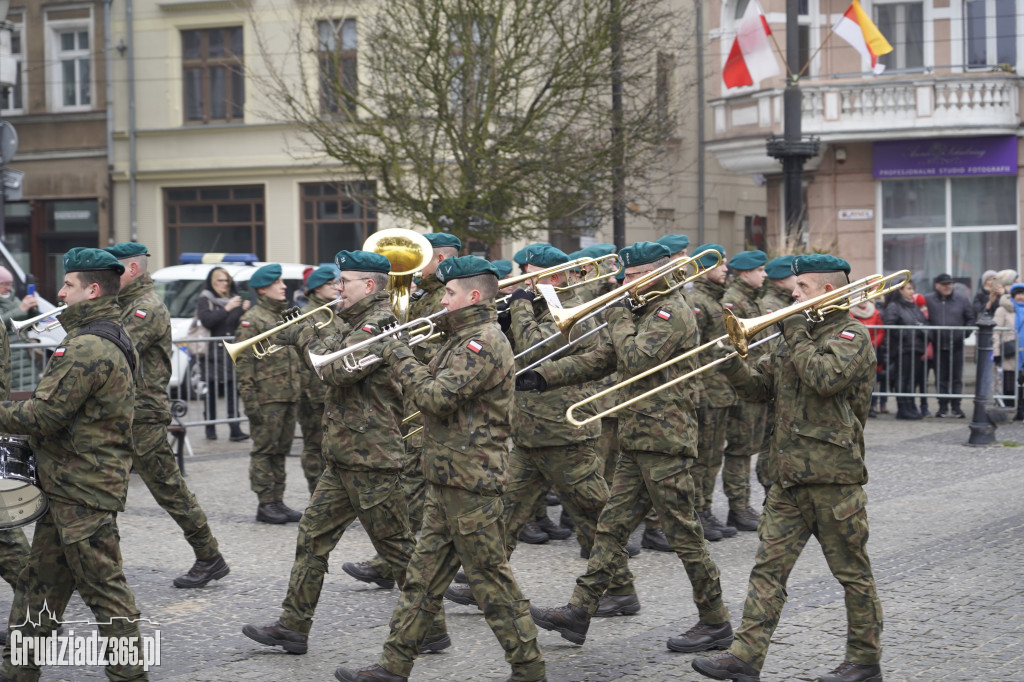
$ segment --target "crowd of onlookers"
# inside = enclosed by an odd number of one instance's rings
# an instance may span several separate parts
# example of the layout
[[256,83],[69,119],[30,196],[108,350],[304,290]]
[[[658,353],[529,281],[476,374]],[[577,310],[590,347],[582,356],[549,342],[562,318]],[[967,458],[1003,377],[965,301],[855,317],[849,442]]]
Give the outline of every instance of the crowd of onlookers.
[[[883,301],[866,301],[851,309],[851,314],[869,327],[896,326],[900,329],[873,328],[869,330],[879,360],[875,393],[916,394],[896,396],[896,419],[915,420],[930,416],[927,396],[930,378],[934,376],[935,393],[949,395],[963,394],[964,341],[973,331],[949,327],[972,327],[982,315],[990,315],[996,323],[993,354],[997,378],[996,393],[1016,397],[1016,420],[1024,420],[1024,400],[1018,380],[1024,351],[1020,342],[1024,334],[1024,284],[1020,284],[1017,271],[1007,269],[999,272],[990,269],[982,275],[977,292],[972,302],[965,289],[944,272],[932,280],[933,290],[925,294],[918,293],[912,281],[885,296]],[[959,397],[939,397],[936,417],[965,417]],[[888,402],[885,396],[875,395],[872,400],[869,417],[888,412]]]

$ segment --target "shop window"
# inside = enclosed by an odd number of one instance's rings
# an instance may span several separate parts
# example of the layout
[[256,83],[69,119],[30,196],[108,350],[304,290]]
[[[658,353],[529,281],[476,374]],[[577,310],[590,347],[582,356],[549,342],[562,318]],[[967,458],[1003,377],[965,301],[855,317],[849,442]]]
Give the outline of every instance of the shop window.
[[164,190],[164,198],[169,260],[175,263],[182,252],[209,252],[254,253],[262,260],[265,256],[265,214],[264,191],[262,186],[218,187],[168,188]]
[[304,262],[313,264],[333,262],[338,250],[359,250],[368,236],[377,230],[377,214],[374,182],[355,182],[351,183],[309,183],[301,185],[302,219],[302,250]]

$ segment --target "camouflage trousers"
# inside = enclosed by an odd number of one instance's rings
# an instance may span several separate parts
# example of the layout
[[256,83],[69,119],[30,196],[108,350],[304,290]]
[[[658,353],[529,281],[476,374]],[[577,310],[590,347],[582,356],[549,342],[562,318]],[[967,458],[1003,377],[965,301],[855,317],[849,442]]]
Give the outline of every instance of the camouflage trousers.
[[279,622],[284,627],[305,634],[309,633],[328,565],[329,556],[350,524],[358,518],[374,546],[386,561],[399,583],[403,581],[407,564],[413,549],[412,537],[408,526],[407,509],[398,474],[393,471],[358,471],[340,468],[335,463],[328,463],[317,485],[299,524],[295,558]]
[[311,495],[315,489],[317,482],[324,469],[324,462],[322,454],[323,428],[322,423],[325,406],[325,402],[311,402],[304,396],[299,399],[297,407],[297,416],[303,440],[303,446],[301,454],[301,465]]
[[136,422],[132,426],[135,450],[133,456],[133,470],[140,475],[156,501],[171,517],[183,531],[186,540],[192,548],[198,560],[209,560],[219,555],[218,544],[209,527],[207,519],[194,494],[190,491],[181,475],[175,456],[168,441],[166,424],[157,422]]
[[746,509],[750,503],[750,458],[759,452],[764,440],[765,423],[767,416],[767,404],[741,401],[729,409],[729,416],[726,429],[726,445],[724,451],[724,465],[722,473],[723,487],[731,510]]
[[695,491],[694,507],[698,511],[703,511],[711,508],[714,489],[717,477],[723,461],[723,452],[725,444],[727,417],[729,408],[700,407],[697,411],[698,425],[697,458],[691,470]]
[[512,681],[529,682],[544,678],[545,668],[542,654],[537,642],[537,629],[529,611],[529,602],[523,596],[508,564],[504,544],[503,504],[500,497],[487,497],[462,489],[438,485],[428,482],[421,535],[408,566],[405,585],[390,622],[390,631],[379,663],[394,675],[409,676],[419,649],[438,613],[443,611],[442,596],[461,565],[465,569],[473,595],[481,606],[486,620],[505,652],[505,657],[512,667]]
[[502,497],[506,535],[505,539],[507,553],[510,557],[516,546],[519,534],[525,524],[537,516],[536,507],[538,500],[543,504],[549,481],[554,488],[562,505],[576,523],[576,531],[581,545],[589,550],[593,543],[598,518],[609,496],[608,487],[602,475],[604,462],[596,450],[596,438],[569,445],[530,448],[515,444],[510,452],[509,461],[510,480]]
[[689,470],[691,460],[675,455],[627,450],[621,450],[612,484],[610,498],[599,518],[594,547],[585,572],[579,577],[570,603],[585,609],[591,614],[596,612],[600,598],[606,592],[615,595],[635,594],[634,578],[628,566],[628,557],[625,546],[630,534],[642,517],[653,507],[661,520],[664,534],[684,566],[693,589],[693,599],[702,622],[715,624],[729,621],[729,613],[723,602],[719,569],[712,558],[693,505],[694,489]]
[[730,651],[760,671],[763,665],[772,635],[778,623],[786,598],[786,584],[795,564],[811,535],[818,539],[829,568],[844,589],[847,618],[847,641],[845,660],[862,665],[878,664],[881,656],[882,610],[877,594],[866,547],[869,532],[866,508],[867,496],[860,485],[813,485],[784,488],[774,484],[769,491],[763,519],[758,528],[760,543],[750,577],[742,621]]
[[251,436],[254,444],[250,454],[250,465],[249,470],[251,489],[256,493],[261,504],[283,500],[285,485],[285,459],[290,452],[295,430],[296,416],[296,403],[267,403],[260,406],[264,422],[258,426],[251,426]]
[[[406,442],[406,455],[401,476],[401,483],[408,509],[408,519],[411,535],[414,539],[422,524],[423,508],[425,493],[425,480],[423,475],[421,458],[422,448],[418,444],[414,446]],[[389,562],[378,553],[370,561],[371,566],[380,576],[396,579]]]
[[[54,500],[51,496],[49,510],[36,523],[31,549],[24,568],[19,575],[9,619],[9,630],[20,629],[23,637],[44,636],[58,627],[52,618],[38,616],[47,609],[58,620],[72,595],[76,590],[94,615],[100,635],[110,637],[140,637],[137,622],[126,620],[140,617],[133,595],[123,572],[115,512],[93,509]],[[9,645],[4,649],[3,676],[17,682],[38,680],[41,672],[30,656],[29,664],[15,668],[11,663],[11,650]],[[149,679],[142,666],[108,665],[106,669],[107,678],[117,681]],[[41,621],[38,626],[32,621]]]
[[29,544],[22,528],[14,528],[0,531],[0,575],[11,587],[15,587],[18,575],[26,563],[30,550]]

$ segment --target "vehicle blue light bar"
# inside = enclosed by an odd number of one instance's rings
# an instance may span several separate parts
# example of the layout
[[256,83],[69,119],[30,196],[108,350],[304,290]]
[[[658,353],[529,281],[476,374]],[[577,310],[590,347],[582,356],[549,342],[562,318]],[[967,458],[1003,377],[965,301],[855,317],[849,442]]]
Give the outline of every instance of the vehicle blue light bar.
[[180,254],[179,261],[180,264],[202,264],[231,263],[254,264],[259,260],[257,255],[252,253],[213,253],[191,252],[184,252]]

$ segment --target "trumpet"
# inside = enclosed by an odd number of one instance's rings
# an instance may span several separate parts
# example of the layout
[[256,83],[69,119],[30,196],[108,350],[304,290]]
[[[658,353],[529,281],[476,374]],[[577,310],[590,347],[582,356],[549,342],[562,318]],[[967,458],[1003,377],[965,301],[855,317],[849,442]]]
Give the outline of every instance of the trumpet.
[[[812,322],[820,322],[830,313],[849,309],[862,302],[883,296],[904,286],[911,277],[910,270],[902,270],[887,276],[872,275],[807,300],[798,302],[772,313],[744,320],[736,317],[726,310],[727,334],[702,344],[641,373],[631,377],[570,406],[566,413],[567,421],[578,428],[624,409],[735,357],[746,357],[750,349],[767,342],[779,336],[780,331],[753,343],[749,341],[762,331],[794,314],[802,313]],[[582,407],[723,342],[728,339],[736,350],[724,356],[681,375],[615,406],[581,420],[574,417],[573,413]]]
[[321,312],[326,312],[329,316],[327,320],[315,325],[319,329],[329,326],[333,322],[334,316],[333,307],[339,302],[335,300],[310,311],[295,316],[267,331],[242,341],[234,342],[223,341],[224,348],[233,363],[237,363],[239,355],[245,350],[251,348],[254,358],[261,359],[280,350],[285,346],[263,343],[270,337],[280,332],[287,327],[307,319]]
[[342,360],[344,368],[350,372],[354,372],[381,361],[380,357],[371,353],[357,359],[352,356],[359,352],[369,348],[388,336],[392,336],[410,329],[415,329],[414,334],[407,344],[411,347],[436,337],[434,319],[449,312],[446,308],[429,316],[393,326],[375,336],[357,343],[327,354],[316,354],[310,351],[309,356],[310,364],[322,381],[324,367],[337,361]]
[[23,332],[34,331],[37,333],[44,333],[60,326],[60,322],[56,320],[48,323],[43,327],[39,324],[48,318],[55,318],[67,309],[68,305],[64,305],[47,312],[24,320],[16,321],[12,321],[11,325],[15,332],[22,334]]

